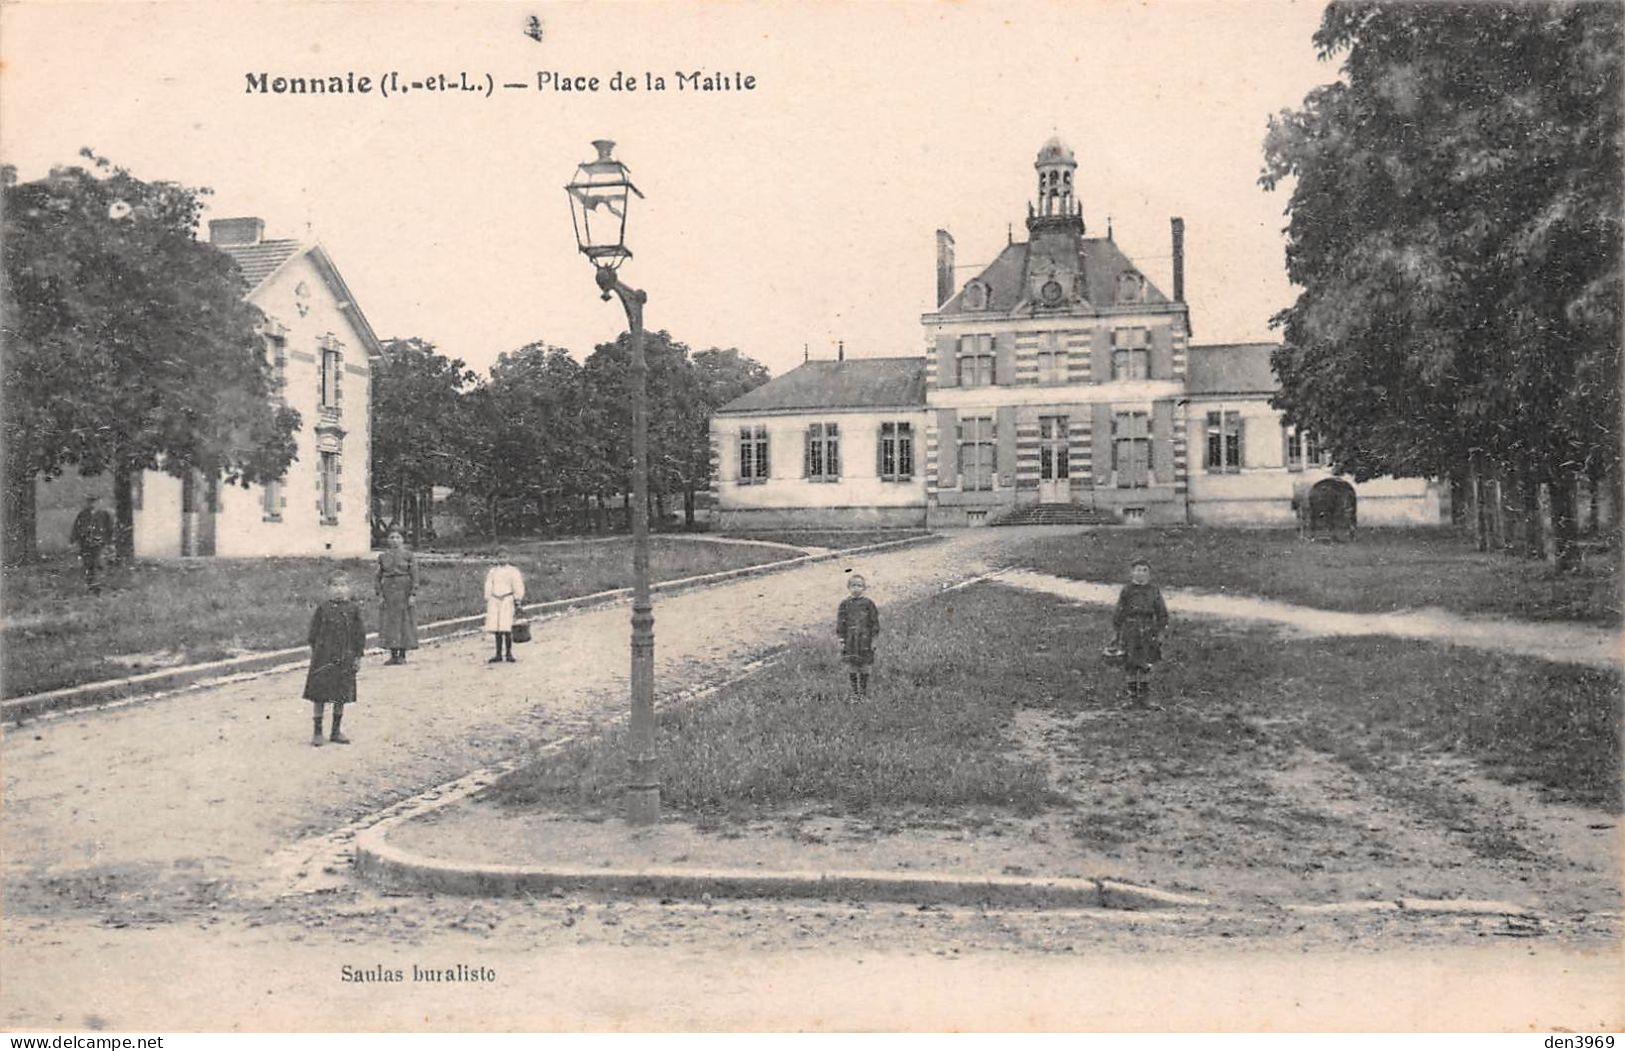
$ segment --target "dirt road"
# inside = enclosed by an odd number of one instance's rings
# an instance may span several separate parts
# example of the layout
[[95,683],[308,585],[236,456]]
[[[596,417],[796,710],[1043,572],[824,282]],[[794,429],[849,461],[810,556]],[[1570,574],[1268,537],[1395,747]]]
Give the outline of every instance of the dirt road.
[[[1389,613],[1364,613],[1325,610],[1245,595],[1216,594],[1176,589],[1163,589],[1170,613],[1277,625],[1298,634],[1328,636],[1377,635],[1449,644],[1552,661],[1616,669],[1625,659],[1620,633],[1603,627],[1569,622],[1526,622],[1493,617],[1468,617],[1437,608]],[[991,580],[1092,605],[1115,605],[1120,586],[1071,579],[1027,570],[1004,570],[991,575]]]
[[[181,872],[187,885],[207,880],[253,883],[266,857],[289,842],[343,824],[435,784],[620,715],[625,706],[629,629],[627,607],[617,605],[543,622],[514,665],[488,665],[485,637],[459,640],[418,650],[405,668],[368,661],[344,726],[354,745],[311,748],[309,705],[299,699],[303,672],[283,673],[106,712],[72,714],[22,725],[4,741],[6,872],[14,884],[100,869]],[[657,681],[662,692],[723,678],[749,658],[830,622],[844,591],[845,562],[836,560],[658,600],[656,605]],[[882,606],[911,599],[987,569],[981,555],[1010,535],[984,532],[860,558],[873,595]]]
[[[1539,933],[1495,919],[1191,917],[930,910],[837,903],[617,903],[573,897],[508,903],[389,897],[337,877],[314,889],[269,862],[288,849],[438,783],[619,716],[625,707],[627,609],[615,606],[542,623],[516,665],[488,666],[483,638],[424,648],[403,669],[368,663],[346,728],[356,744],[312,749],[301,675],[284,673],[116,710],[67,715],[14,728],[4,739],[5,974],[0,1019],[7,1028],[406,1028],[1005,1027],[1182,1028],[1227,1019],[1238,1028],[1403,1027],[1414,1017],[1441,1028],[1523,1026],[1597,1029],[1621,1024],[1619,966],[1609,929],[1580,931],[1577,943],[1524,942]],[[986,573],[994,554],[1025,531],[989,529],[846,564],[841,560],[663,599],[656,604],[658,681],[662,692],[712,681],[807,630],[827,631],[847,568],[862,569],[883,608]],[[492,983],[347,983],[343,968],[403,970],[460,963],[495,969]],[[1362,955],[1367,943],[1402,949],[1398,957]],[[1349,989],[1381,989],[1376,999],[1349,995]],[[1457,954],[1412,955],[1411,946]]]

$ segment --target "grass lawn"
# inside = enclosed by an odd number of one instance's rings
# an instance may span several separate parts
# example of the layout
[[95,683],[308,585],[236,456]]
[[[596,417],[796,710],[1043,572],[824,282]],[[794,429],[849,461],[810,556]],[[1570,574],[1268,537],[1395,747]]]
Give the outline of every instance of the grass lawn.
[[[1226,849],[1217,827],[1252,827],[1308,845],[1331,818],[1267,783],[1261,771],[1290,767],[1293,757],[1309,752],[1364,780],[1397,807],[1424,808],[1470,833],[1477,818],[1439,766],[1440,757],[1465,762],[1500,780],[1535,784],[1552,796],[1620,811],[1619,674],[1384,638],[1301,640],[1199,619],[1176,620],[1154,686],[1166,711],[1123,711],[1120,673],[1098,657],[1109,632],[1109,612],[991,585],[978,585],[887,614],[870,701],[845,700],[845,677],[831,640],[811,636],[785,660],[701,704],[659,716],[663,803],[674,812],[705,821],[770,817],[774,808],[811,807],[842,815],[963,821],[978,808],[1027,815],[1063,804],[1076,807],[1072,833],[1087,846],[1108,847],[1148,834],[1172,807],[1193,816],[1189,836],[1211,835],[1215,857]],[[544,804],[596,816],[613,812],[624,777],[622,731],[616,729],[521,770],[488,790],[488,799],[517,806]],[[1037,719],[1063,733],[1075,753],[1067,779],[1090,787],[1083,805],[1062,796],[1052,753],[1023,728]],[[1497,826],[1478,827],[1484,851],[1506,849]]]
[[1161,586],[1238,592],[1327,609],[1378,613],[1432,605],[1467,614],[1496,614],[1532,620],[1569,620],[1611,624],[1621,621],[1618,551],[1588,554],[1580,572],[1557,577],[1546,563],[1500,553],[1478,553],[1464,534],[1450,529],[1364,529],[1348,544],[1303,541],[1293,532],[1202,527],[1111,530],[1036,538],[1011,549],[1004,557],[1005,563],[1077,579],[1105,582],[1125,581],[1132,558],[1148,559]]
[[[324,576],[336,566],[351,571],[357,597],[371,600],[376,563],[372,560],[279,559],[141,561],[113,576],[113,586],[100,597],[86,596],[77,557],[65,556],[5,570],[2,684],[7,697],[122,676],[165,664],[212,660],[243,652],[302,646],[312,609],[322,596]],[[593,543],[536,545],[517,542],[505,548],[526,577],[528,603],[580,596],[630,585],[630,539]],[[657,582],[780,560],[790,554],[781,548],[654,538],[651,545],[651,570]],[[421,586],[417,602],[419,625],[482,611],[484,564],[427,562],[420,564]],[[363,609],[369,628],[376,626],[377,607],[369,601]],[[150,654],[149,660],[117,662],[106,658]]]

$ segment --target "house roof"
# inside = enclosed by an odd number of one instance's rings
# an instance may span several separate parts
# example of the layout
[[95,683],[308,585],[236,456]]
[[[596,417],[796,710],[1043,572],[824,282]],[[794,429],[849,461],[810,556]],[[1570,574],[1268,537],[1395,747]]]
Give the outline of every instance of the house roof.
[[246,244],[215,245],[219,250],[224,252],[236,262],[243,276],[245,284],[251,293],[267,278],[304,247],[296,240],[270,240]]
[[[1030,270],[1041,272],[1051,258],[1063,269],[1083,273],[1085,293],[1091,306],[1096,308],[1117,306],[1118,276],[1126,272],[1142,273],[1111,238],[1047,237],[1009,244],[975,279],[986,284],[990,292],[986,311],[990,313],[1009,313],[1021,307],[1028,299],[1026,276]],[[1135,304],[1165,304],[1172,302],[1146,278],[1143,297]],[[943,314],[966,312],[963,287],[938,309]]]
[[1279,346],[1270,342],[1192,346],[1188,350],[1186,382],[1186,394],[1191,395],[1234,394],[1267,394],[1278,390],[1280,385],[1271,365],[1271,354]]
[[217,249],[226,253],[237,263],[247,290],[245,297],[250,298],[277,272],[291,260],[301,255],[308,255],[334,296],[338,307],[357,329],[370,358],[382,354],[382,346],[375,333],[331,259],[320,245],[286,239],[237,244],[215,244]]
[[734,413],[812,409],[852,409],[914,406],[925,407],[925,357],[890,357],[886,358],[857,358],[840,361],[809,361],[722,406],[717,412]]

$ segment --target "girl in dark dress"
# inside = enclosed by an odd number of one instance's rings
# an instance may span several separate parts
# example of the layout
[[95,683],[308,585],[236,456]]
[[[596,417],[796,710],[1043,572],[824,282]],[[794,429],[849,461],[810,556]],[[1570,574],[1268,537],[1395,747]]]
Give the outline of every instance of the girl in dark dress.
[[303,696],[313,704],[313,746],[322,746],[324,705],[329,701],[334,705],[330,741],[340,744],[351,743],[340,730],[344,705],[356,701],[357,672],[365,645],[365,632],[358,604],[352,599],[349,579],[341,570],[328,575],[327,598],[316,609],[311,622],[308,638],[312,653]]
[[1149,564],[1143,560],[1136,560],[1131,567],[1131,582],[1122,589],[1113,617],[1113,624],[1116,634],[1114,646],[1122,651],[1129,698],[1140,706],[1148,702],[1150,666],[1161,658],[1160,638],[1168,623],[1168,613],[1161,591],[1151,584],[1151,572]]
[[390,650],[389,665],[406,664],[406,650],[418,647],[415,623],[415,593],[419,584],[418,567],[413,553],[405,547],[403,533],[393,528],[388,535],[389,548],[380,555],[376,590],[381,602],[379,629],[379,644]]
[[878,611],[873,601],[863,596],[867,584],[862,576],[854,574],[848,579],[849,597],[841,602],[838,608],[836,634],[841,639],[842,661],[848,665],[851,691],[854,696],[866,696],[870,669],[874,660],[874,642],[880,631]]

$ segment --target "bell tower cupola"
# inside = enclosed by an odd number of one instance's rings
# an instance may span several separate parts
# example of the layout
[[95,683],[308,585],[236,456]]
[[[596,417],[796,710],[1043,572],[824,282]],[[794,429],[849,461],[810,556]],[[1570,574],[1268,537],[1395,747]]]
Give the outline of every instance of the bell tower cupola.
[[1033,231],[1040,227],[1058,227],[1075,229],[1080,234],[1085,231],[1080,204],[1075,194],[1074,180],[1077,166],[1073,152],[1057,137],[1052,137],[1039,151],[1034,165],[1038,178],[1038,191],[1035,201],[1029,205],[1028,228]]

